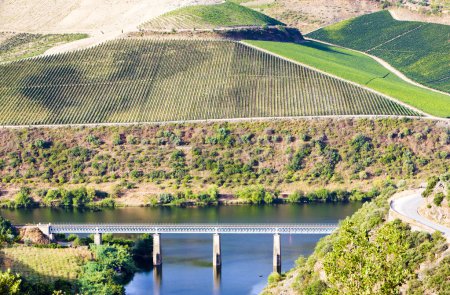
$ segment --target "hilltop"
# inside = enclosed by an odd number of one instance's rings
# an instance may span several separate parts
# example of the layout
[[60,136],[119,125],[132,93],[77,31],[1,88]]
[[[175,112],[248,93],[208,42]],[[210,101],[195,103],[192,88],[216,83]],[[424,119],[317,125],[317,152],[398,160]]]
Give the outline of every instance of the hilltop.
[[169,12],[147,22],[138,27],[142,30],[168,30],[191,29],[212,29],[220,27],[255,26],[266,26],[283,25],[283,23],[261,13],[230,1],[226,1],[222,3],[213,5],[198,5],[185,7]]

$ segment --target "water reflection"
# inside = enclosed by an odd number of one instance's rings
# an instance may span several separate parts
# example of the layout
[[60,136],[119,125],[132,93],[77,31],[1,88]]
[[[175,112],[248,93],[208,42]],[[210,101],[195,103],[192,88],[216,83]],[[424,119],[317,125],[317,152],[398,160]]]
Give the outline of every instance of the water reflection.
[[221,276],[221,267],[220,265],[218,266],[213,267],[213,294],[220,294]]
[[162,265],[158,265],[160,266],[154,266],[153,269],[153,294],[157,295],[161,294],[162,276]]

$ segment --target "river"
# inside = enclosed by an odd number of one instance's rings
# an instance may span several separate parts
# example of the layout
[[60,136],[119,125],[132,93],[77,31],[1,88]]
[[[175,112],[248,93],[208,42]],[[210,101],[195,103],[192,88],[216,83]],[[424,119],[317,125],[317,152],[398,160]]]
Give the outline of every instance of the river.
[[[219,294],[224,295],[233,294],[257,294],[263,289],[272,270],[272,235],[242,235],[223,234],[221,238],[222,248],[222,268],[220,276],[213,273],[212,262],[212,235],[204,234],[167,234],[162,236],[163,267],[160,272],[155,272],[149,267],[145,270],[136,273],[131,281],[126,287],[126,293],[131,295],[150,294],[181,294],[186,295]],[[347,203],[345,204],[316,204],[257,206],[244,205],[236,206],[224,206],[197,208],[154,208],[132,207],[94,211],[89,211],[42,208],[16,210],[4,209],[0,210],[0,214],[17,224],[32,223],[142,223],[335,223],[350,215],[360,207],[362,203]],[[282,235],[282,270],[286,271],[293,267],[298,256],[311,254],[317,242],[322,236],[318,235]]]

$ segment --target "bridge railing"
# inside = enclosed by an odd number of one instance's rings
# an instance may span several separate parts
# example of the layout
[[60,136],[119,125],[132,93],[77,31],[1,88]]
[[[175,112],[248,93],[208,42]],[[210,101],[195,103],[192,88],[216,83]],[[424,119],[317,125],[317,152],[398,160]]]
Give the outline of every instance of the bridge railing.
[[60,224],[49,224],[43,226],[48,226],[49,233],[226,233],[235,234],[244,233],[253,234],[276,233],[305,234],[327,234],[332,232],[338,226],[335,224],[201,224],[197,223],[185,224],[171,224],[167,223],[155,224],[113,224],[107,223],[85,224]]

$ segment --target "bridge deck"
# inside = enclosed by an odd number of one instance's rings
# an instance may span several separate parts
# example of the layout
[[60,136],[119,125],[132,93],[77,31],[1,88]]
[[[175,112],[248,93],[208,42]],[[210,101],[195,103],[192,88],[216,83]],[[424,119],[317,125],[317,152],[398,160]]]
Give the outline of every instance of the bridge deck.
[[64,233],[68,234],[73,233],[202,233],[206,234],[210,233],[235,234],[272,234],[276,233],[297,234],[330,234],[337,228],[337,224],[45,224],[41,224],[40,227],[44,226],[48,226],[49,233]]

